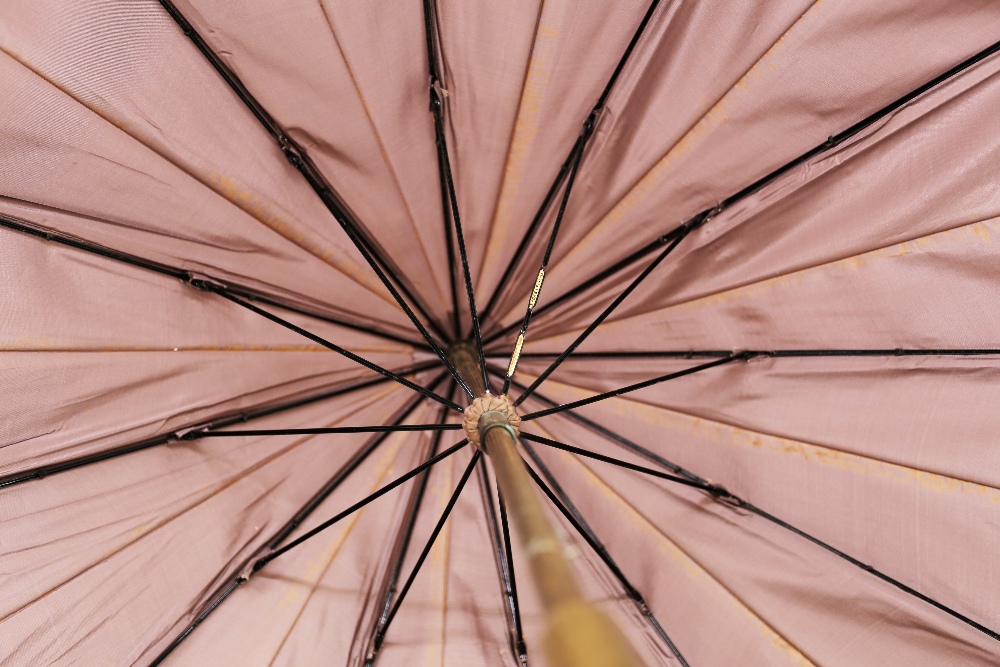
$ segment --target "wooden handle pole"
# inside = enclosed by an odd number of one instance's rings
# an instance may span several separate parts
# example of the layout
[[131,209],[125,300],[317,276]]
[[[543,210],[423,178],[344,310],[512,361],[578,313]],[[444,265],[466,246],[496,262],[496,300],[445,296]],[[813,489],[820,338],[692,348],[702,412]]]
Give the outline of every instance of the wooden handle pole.
[[[583,599],[574,579],[561,542],[547,517],[538,494],[517,451],[514,433],[507,426],[506,417],[498,412],[485,412],[479,422],[483,448],[491,461],[500,491],[507,506],[529,562],[533,580],[546,612],[546,629],[543,649],[550,667],[641,667],[642,663],[615,624],[594,605]],[[449,349],[449,358],[478,397],[486,393],[481,381],[474,350],[471,346],[459,344]]]

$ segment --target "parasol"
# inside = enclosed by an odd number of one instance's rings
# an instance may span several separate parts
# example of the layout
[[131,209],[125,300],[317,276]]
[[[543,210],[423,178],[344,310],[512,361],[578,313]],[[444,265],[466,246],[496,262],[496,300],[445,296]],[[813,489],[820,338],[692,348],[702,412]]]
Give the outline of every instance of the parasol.
[[160,0],[7,0],[0,19],[0,224],[3,420],[0,424],[0,662],[13,665],[884,665],[997,664],[1000,652],[1000,484],[994,392],[1000,377],[996,266],[1000,7],[988,2],[680,2],[516,0],[507,3]]

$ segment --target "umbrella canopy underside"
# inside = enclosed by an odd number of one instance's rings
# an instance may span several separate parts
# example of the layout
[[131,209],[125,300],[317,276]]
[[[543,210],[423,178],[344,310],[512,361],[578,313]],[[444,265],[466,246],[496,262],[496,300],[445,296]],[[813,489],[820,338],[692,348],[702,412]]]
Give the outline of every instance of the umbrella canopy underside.
[[[0,17],[0,397],[0,663],[15,665],[542,665],[543,610],[487,461],[456,445],[467,397],[437,353],[479,332],[494,393],[503,385],[514,345],[531,320],[509,389],[522,417],[522,455],[556,502],[546,500],[584,594],[615,620],[647,665],[996,665],[1000,660],[1000,411],[993,406],[1000,375],[1000,124],[1000,4],[977,0],[711,3],[662,0],[357,3],[332,0],[6,0]],[[260,568],[253,563],[444,452],[438,462]],[[360,430],[401,424],[448,425],[439,430]],[[271,431],[210,438],[213,431]]]

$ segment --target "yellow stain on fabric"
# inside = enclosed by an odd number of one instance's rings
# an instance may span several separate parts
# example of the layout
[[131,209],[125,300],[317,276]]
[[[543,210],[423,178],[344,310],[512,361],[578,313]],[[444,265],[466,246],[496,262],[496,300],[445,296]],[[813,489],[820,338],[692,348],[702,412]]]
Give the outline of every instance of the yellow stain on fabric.
[[720,593],[733,609],[749,617],[758,631],[769,643],[785,653],[792,660],[792,664],[802,667],[816,667],[811,661],[778,633],[761,617],[661,530],[645,515],[594,472],[589,465],[570,453],[561,450],[553,453],[562,458],[567,465],[577,469],[586,481],[585,487],[600,494],[623,520],[637,529],[649,540],[646,544],[655,544],[660,553],[670,558],[693,580]]
[[[773,290],[819,280],[834,280],[837,273],[857,271],[893,259],[937,252],[943,253],[964,248],[971,244],[990,243],[991,234],[1000,231],[1000,218],[994,218],[945,230],[893,245],[795,271],[665,308],[660,313],[671,310],[698,309],[715,306],[728,302],[757,297]],[[613,325],[622,326],[628,320],[623,320]]]
[[[199,486],[198,494],[188,494],[196,496],[190,502],[165,517],[149,520],[132,529],[126,536],[124,541],[105,550],[101,561],[106,561],[120,553],[179,518],[210,501],[259,470],[299,447],[312,436],[307,436],[265,457],[243,470],[220,481]],[[36,599],[40,599],[79,576],[75,575],[68,580],[56,586]],[[80,573],[85,572],[92,565],[83,569]],[[0,617],[0,622],[6,619]],[[179,471],[171,474],[177,475]]]
[[[323,15],[361,106],[364,111],[384,164],[395,188],[410,225],[414,230],[416,239],[427,265],[432,265],[422,237],[417,231],[417,222],[403,191],[401,183],[388,151],[384,140],[378,129],[373,112],[362,90],[350,61],[342,45],[334,23],[324,3],[319,1],[319,8]],[[429,273],[430,281],[436,289],[439,300],[445,300],[444,293],[434,274]]]
[[728,121],[732,111],[747,101],[756,103],[754,86],[778,68],[788,40],[803,24],[814,20],[822,2],[816,0],[777,40],[717,102],[705,111],[701,117],[631,188],[567,255],[563,261],[570,260],[577,252],[590,251],[592,242],[598,242],[604,230],[619,223],[649,195],[661,189],[675,163],[695,149],[717,128]]
[[[856,272],[886,261],[934,253],[945,253],[967,249],[971,244],[990,244],[992,235],[1000,233],[1000,217],[976,222],[937,232],[905,242],[767,278],[745,285],[661,308],[656,311],[656,320],[665,321],[668,313],[709,308],[732,302],[757,298],[776,290],[817,281],[834,281],[839,273]],[[650,317],[647,313],[603,324],[604,335],[611,335],[615,330],[627,331]],[[570,340],[578,334],[580,330],[561,333],[544,340]]]
[[[354,528],[364,509],[355,513],[336,541],[329,543],[321,554],[305,562],[305,576],[302,581],[313,581],[314,585],[309,594],[312,595],[323,576],[332,564],[347,538]],[[369,493],[373,492],[380,486],[387,475],[392,472],[392,465],[402,445],[401,433],[393,438],[397,441],[393,444],[390,437],[389,444],[376,461],[373,473],[375,480]],[[276,611],[301,601],[303,597],[301,590],[302,583],[289,585],[283,590],[275,606]],[[390,393],[393,389],[382,389],[371,396],[372,400],[382,400]],[[268,615],[267,624],[260,627],[262,632],[271,626],[270,618],[280,616],[277,612]],[[346,415],[345,417],[332,423],[332,426],[342,423],[353,415]],[[302,609],[296,617],[301,615]]]
[[156,521],[149,521],[130,530],[125,539],[130,543],[136,541],[145,534],[148,530],[156,525]]
[[634,419],[646,424],[659,426],[721,444],[765,450],[779,454],[795,456],[808,463],[836,468],[863,476],[879,478],[897,484],[917,485],[934,493],[969,494],[980,496],[992,503],[1000,503],[1000,490],[981,484],[868,457],[858,454],[782,437],[773,436],[629,400],[610,399],[615,415],[623,419]]
[[[435,583],[430,587],[432,608],[440,608],[440,643],[426,645],[423,656],[423,666],[428,667],[443,667],[447,622],[448,573],[450,557],[451,519],[450,516],[431,548],[428,558],[432,567],[430,572],[425,573],[425,577],[431,577]],[[434,516],[440,517],[447,505],[455,487],[455,460],[453,456],[440,471],[441,477],[430,491],[434,500]]]
[[977,223],[971,227],[972,231],[985,243],[990,243],[991,241],[990,226],[984,223]]
[[[146,521],[132,529],[125,537],[124,541],[105,550],[99,559],[83,566],[74,574],[37,595],[34,599],[9,613],[0,617],[0,623],[19,613],[30,605],[43,599],[70,583],[93,567],[116,556],[135,544],[191,511],[203,505],[259,470],[299,447],[314,436],[309,436],[297,440],[290,445],[270,454],[257,462],[229,477],[213,484],[202,484],[193,500],[186,505],[172,512],[166,516]],[[391,390],[387,388],[372,397],[376,399]],[[340,423],[343,418],[332,423]],[[181,474],[177,470],[174,475]]]
[[209,186],[221,196],[287,240],[311,254],[360,285],[368,289],[387,302],[394,303],[391,297],[376,279],[373,273],[348,257],[344,251],[326,241],[315,232],[274,212],[256,195],[242,186],[234,178],[211,172],[207,178]]
[[[303,581],[286,586],[275,606],[270,608],[270,613],[265,614],[259,627],[262,636],[275,626],[282,615],[281,609],[297,603],[299,608],[272,657],[270,665],[274,664],[304,613],[309,601],[320,586],[323,579],[329,571],[346,541],[359,521],[364,508],[353,514],[347,524],[343,526],[337,538],[327,544],[318,556],[306,561],[305,574]],[[402,439],[396,437],[396,441],[383,451],[376,463],[373,473],[375,478],[369,494],[382,485],[386,477],[392,470],[392,463],[398,453]],[[307,581],[312,582],[307,594],[303,595],[302,590]]]
[[[343,529],[339,538],[328,543],[321,553],[310,559],[306,560],[301,571],[301,576],[307,580],[314,580],[326,570],[339,551],[342,545],[360,517],[364,513],[364,507],[353,514],[347,527]],[[387,448],[383,449],[374,464],[372,474],[373,480],[371,486],[364,495],[368,495],[375,492],[384,483],[386,478],[393,470],[393,466],[406,434],[395,434],[402,437],[390,438],[391,442]]]
[[380,298],[391,303],[392,298],[371,273],[362,271],[360,266],[344,253],[322,239],[317,233],[287,219],[271,210],[264,200],[240,185],[235,179],[216,173],[204,173],[204,167],[182,159],[175,149],[163,141],[158,129],[151,131],[147,123],[128,116],[119,116],[105,104],[98,104],[65,82],[52,77],[20,54],[7,47],[0,46],[0,53],[4,53],[48,83],[170,164],[285,238],[323,261],[355,282],[371,291]]
[[528,166],[528,159],[541,125],[540,119],[545,93],[548,88],[556,60],[556,51],[558,31],[552,27],[539,26],[533,46],[506,161],[495,213],[491,228],[491,245],[502,245],[508,233],[514,212],[514,205],[518,198],[521,182]]

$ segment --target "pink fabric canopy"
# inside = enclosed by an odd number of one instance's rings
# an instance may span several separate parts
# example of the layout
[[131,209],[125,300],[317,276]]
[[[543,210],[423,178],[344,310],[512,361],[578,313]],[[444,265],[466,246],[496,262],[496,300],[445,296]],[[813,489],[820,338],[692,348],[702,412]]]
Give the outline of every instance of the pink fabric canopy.
[[[0,11],[0,450],[0,663],[7,665],[330,665],[541,666],[542,608],[516,534],[509,534],[488,459],[472,467],[473,446],[454,448],[468,397],[438,353],[460,340],[473,342],[498,393],[508,379],[522,419],[522,455],[557,502],[547,501],[585,595],[610,614],[648,666],[1000,665],[1000,307],[1000,4],[983,0],[716,3],[673,0],[352,1],[340,0],[6,0]],[[437,461],[355,512],[351,506],[438,455]],[[340,514],[338,521],[271,560],[275,552]]]

